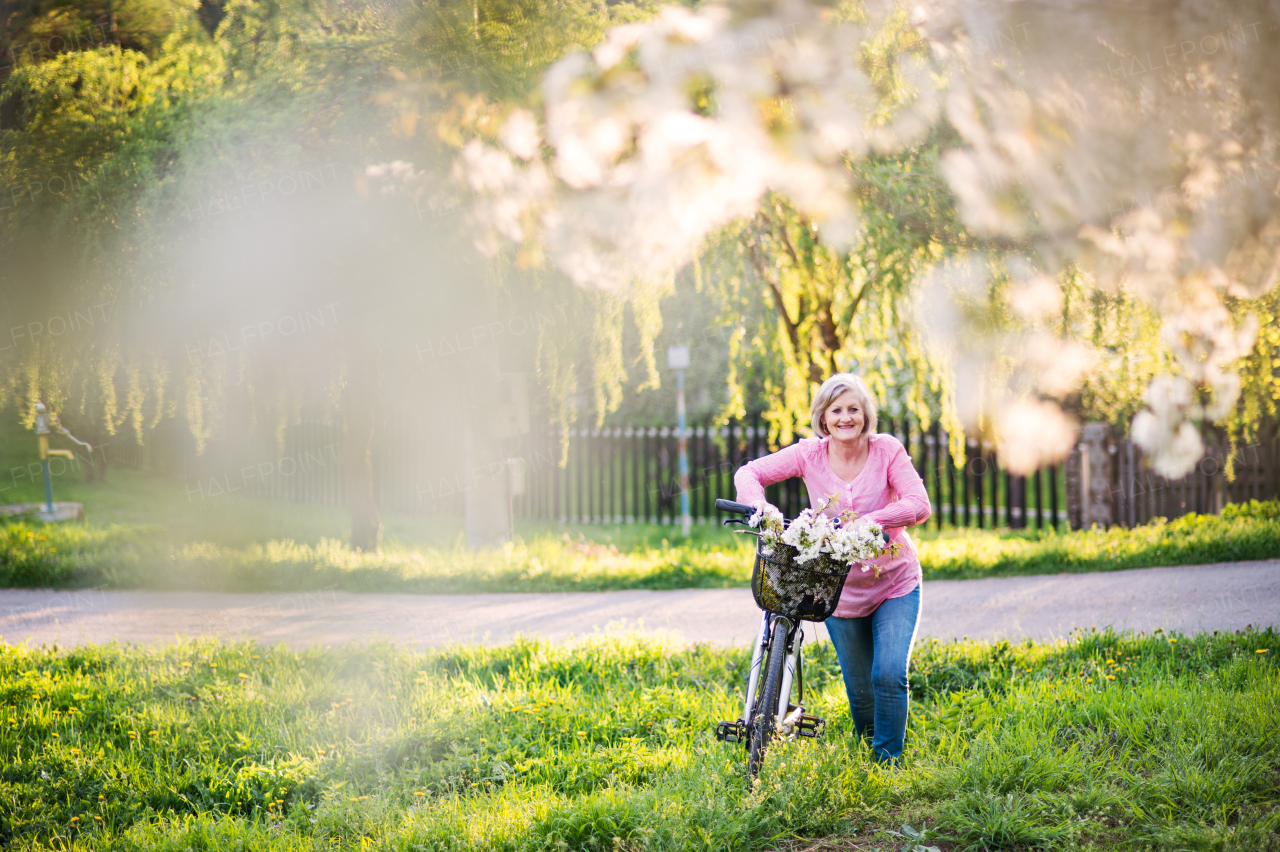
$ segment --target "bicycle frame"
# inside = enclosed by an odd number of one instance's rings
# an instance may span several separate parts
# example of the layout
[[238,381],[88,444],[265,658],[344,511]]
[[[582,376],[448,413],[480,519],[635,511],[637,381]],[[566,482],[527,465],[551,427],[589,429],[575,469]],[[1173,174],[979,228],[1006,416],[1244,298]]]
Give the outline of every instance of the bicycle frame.
[[[791,691],[801,670],[804,635],[800,622],[776,612],[762,611],[749,669],[742,712],[738,720],[717,723],[715,737],[721,741],[746,744],[748,752],[748,772],[753,777],[757,773],[769,740],[776,734],[814,738],[820,736],[826,721],[804,713],[804,708],[798,702],[794,711],[789,713]],[[724,500],[716,500],[717,509],[747,516],[753,512],[752,507]],[[772,691],[777,688],[777,706],[761,707],[759,713],[753,713],[760,689],[773,700]],[[766,658],[766,651],[769,655],[767,679],[761,677]],[[726,526],[736,523],[745,525],[746,521],[730,519],[723,522]],[[789,640],[792,647],[770,647],[775,642],[785,646]]]
[[753,712],[762,679],[761,672],[765,659],[766,650],[774,652],[783,650],[770,648],[775,627],[782,626],[786,629],[782,635],[792,637],[792,647],[786,651],[785,663],[782,668],[776,707],[772,708],[773,725],[769,726],[772,731],[792,737],[797,736],[812,738],[820,736],[825,726],[825,720],[804,713],[804,707],[798,703],[793,711],[789,712],[791,706],[790,697],[802,662],[803,630],[789,618],[766,610],[762,614],[748,674],[742,713],[736,722],[719,722],[715,732],[717,740],[733,743],[750,743],[750,728],[759,716]]
[[[748,675],[746,694],[741,719],[749,721],[759,681],[760,669],[764,659],[764,652],[768,645],[772,625],[775,619],[785,624],[789,635],[795,626],[788,618],[763,610]],[[791,651],[787,657],[776,713],[777,724],[780,729],[786,720],[791,691],[799,664],[804,636],[802,629],[796,629]]]

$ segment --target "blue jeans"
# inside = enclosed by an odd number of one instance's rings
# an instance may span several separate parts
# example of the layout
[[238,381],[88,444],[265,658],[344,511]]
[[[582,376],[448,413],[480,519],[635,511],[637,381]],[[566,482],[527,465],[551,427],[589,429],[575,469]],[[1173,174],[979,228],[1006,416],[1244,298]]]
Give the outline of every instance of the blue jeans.
[[908,666],[919,618],[921,592],[918,586],[905,596],[884,601],[868,616],[857,618],[830,617],[824,623],[835,647],[848,697],[856,736],[870,739],[874,758],[879,762],[889,762],[899,758],[903,750],[908,711]]

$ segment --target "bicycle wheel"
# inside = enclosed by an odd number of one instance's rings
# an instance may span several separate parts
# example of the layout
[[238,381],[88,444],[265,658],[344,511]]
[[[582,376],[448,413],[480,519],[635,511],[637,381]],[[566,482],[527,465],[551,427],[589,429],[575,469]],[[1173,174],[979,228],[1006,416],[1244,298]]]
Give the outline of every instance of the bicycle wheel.
[[774,732],[783,672],[787,655],[786,648],[787,626],[781,621],[777,621],[774,625],[768,648],[767,669],[763,684],[757,695],[750,726],[750,739],[748,753],[748,771],[750,779],[756,777],[762,764],[770,741]]

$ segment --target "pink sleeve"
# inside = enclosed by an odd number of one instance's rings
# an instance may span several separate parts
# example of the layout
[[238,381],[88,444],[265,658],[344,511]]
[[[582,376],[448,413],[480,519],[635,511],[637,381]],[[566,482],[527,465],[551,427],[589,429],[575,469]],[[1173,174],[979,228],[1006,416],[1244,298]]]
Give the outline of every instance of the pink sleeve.
[[899,528],[922,523],[931,516],[931,506],[925,486],[904,447],[895,440],[887,472],[888,484],[898,496],[897,500],[878,510],[870,512],[863,516],[875,521],[885,528]]
[[771,454],[750,462],[738,469],[734,477],[738,503],[750,504],[765,499],[764,487],[794,476],[802,476],[800,445],[797,443]]

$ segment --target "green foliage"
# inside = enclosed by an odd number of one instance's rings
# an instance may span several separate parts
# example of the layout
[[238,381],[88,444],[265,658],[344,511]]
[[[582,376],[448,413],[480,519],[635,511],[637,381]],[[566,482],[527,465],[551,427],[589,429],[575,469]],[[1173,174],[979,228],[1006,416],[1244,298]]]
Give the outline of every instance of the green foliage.
[[[30,187],[41,196],[10,207],[0,238],[4,311],[27,322],[110,304],[110,322],[0,351],[0,407],[15,402],[27,420],[33,400],[42,399],[98,444],[122,431],[140,444],[166,418],[184,419],[200,448],[251,423],[277,433],[306,406],[312,415],[354,406],[343,390],[385,382],[413,388],[438,407],[445,390],[424,385],[421,357],[412,357],[428,315],[451,329],[554,303],[574,328],[539,329],[536,378],[552,399],[552,421],[566,429],[579,385],[593,390],[597,420],[617,405],[625,377],[657,383],[652,350],[661,286],[629,307],[621,299],[579,292],[563,281],[487,268],[468,252],[464,217],[435,215],[435,193],[445,190],[459,130],[491,121],[490,96],[531,98],[542,70],[566,51],[596,43],[608,25],[652,14],[652,4],[495,2],[390,7],[376,3],[233,2],[177,9],[140,53],[131,41],[78,43],[82,49],[21,63],[0,92],[0,188]],[[304,281],[306,291],[342,303],[344,330],[336,344],[259,353],[257,357],[190,355],[193,340],[241,324],[246,303],[266,315],[293,311]],[[363,171],[369,164],[411,160],[423,194],[416,212],[374,193]],[[333,195],[265,208],[259,189],[317,173]],[[294,261],[264,284],[254,238]],[[57,6],[81,24],[103,17],[93,0]],[[620,353],[625,328],[641,338],[639,361],[623,365]],[[258,199],[250,216],[228,214],[246,193]],[[16,20],[35,21],[53,6],[25,5]],[[423,285],[409,270],[433,268],[433,280]],[[118,3],[108,9],[122,26],[130,12]],[[365,272],[357,281],[342,265],[351,264]],[[341,200],[347,219],[333,212]]]
[[1280,434],[1280,320],[1280,287],[1272,287],[1269,292],[1256,299],[1242,299],[1228,298],[1226,302],[1237,322],[1252,314],[1260,320],[1257,340],[1253,349],[1239,364],[1241,383],[1241,399],[1232,414],[1222,426],[1234,448],[1242,444],[1268,441]]
[[1251,500],[1246,503],[1230,504],[1224,507],[1220,517],[1226,520],[1249,519],[1263,521],[1271,521],[1280,520],[1280,500],[1265,501]]
[[0,4],[0,17],[7,25],[0,33],[0,56],[6,56],[17,64],[35,64],[72,51],[91,50],[111,45],[153,57],[158,53],[165,39],[187,17],[184,5],[172,0],[21,0],[8,0]]
[[709,729],[737,712],[746,649],[676,648],[651,639],[610,634],[563,647],[523,640],[500,648],[452,647],[422,653],[384,645],[305,650],[192,641],[156,649],[91,646],[70,650],[0,647],[0,751],[5,765],[3,830],[8,848],[131,849],[647,849],[772,849],[781,837],[823,837],[869,849],[940,843],[948,849],[1209,848],[1274,851],[1280,844],[1276,787],[1280,636],[1252,630],[1230,635],[1171,636],[1085,631],[1057,645],[923,642],[916,649],[904,767],[886,771],[851,739],[845,692],[830,644],[807,649],[806,705],[831,720],[825,740],[777,744],[755,786],[746,786],[742,750],[713,741]]
[[939,416],[952,432],[960,432],[944,371],[926,348],[914,322],[911,303],[915,278],[944,255],[974,242],[958,222],[953,199],[938,171],[938,159],[946,134],[937,134],[918,147],[895,155],[872,155],[852,165],[862,230],[855,245],[846,252],[830,248],[812,221],[798,214],[786,200],[773,195],[750,223],[734,227],[719,235],[703,258],[724,307],[723,321],[731,328],[729,370],[731,400],[723,413],[741,417],[746,410],[762,404],[773,440],[789,443],[797,432],[807,435],[812,392],[834,371],[856,371],[868,381],[878,399],[897,415],[910,411],[926,425]]

